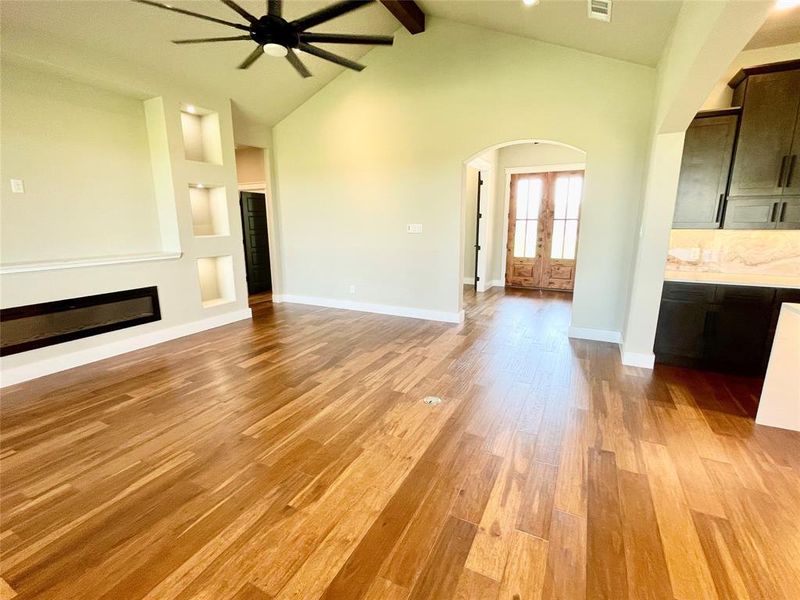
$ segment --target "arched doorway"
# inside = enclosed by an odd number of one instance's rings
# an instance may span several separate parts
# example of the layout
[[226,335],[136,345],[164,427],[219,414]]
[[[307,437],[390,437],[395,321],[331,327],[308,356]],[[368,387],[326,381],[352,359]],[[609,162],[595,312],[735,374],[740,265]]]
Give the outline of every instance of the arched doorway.
[[524,139],[496,144],[468,158],[463,166],[461,259],[464,285],[479,293],[498,287],[515,287],[537,289],[554,289],[571,293],[574,284],[578,254],[578,237],[586,153],[570,145],[548,140]]

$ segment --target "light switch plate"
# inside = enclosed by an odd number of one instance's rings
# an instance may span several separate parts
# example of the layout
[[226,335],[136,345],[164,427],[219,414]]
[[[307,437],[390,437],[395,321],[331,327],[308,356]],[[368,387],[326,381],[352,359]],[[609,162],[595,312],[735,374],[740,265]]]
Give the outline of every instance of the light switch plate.
[[10,181],[11,185],[11,189],[12,193],[16,193],[20,194],[24,193],[24,184],[23,180],[19,179],[11,179]]
[[408,224],[407,227],[407,233],[412,234],[418,234],[422,233],[422,224]]

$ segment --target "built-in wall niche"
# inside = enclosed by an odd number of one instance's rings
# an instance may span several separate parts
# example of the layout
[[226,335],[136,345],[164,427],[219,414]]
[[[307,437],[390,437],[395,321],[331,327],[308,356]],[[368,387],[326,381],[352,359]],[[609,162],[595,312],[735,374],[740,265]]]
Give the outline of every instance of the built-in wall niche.
[[219,236],[225,236],[230,235],[226,188],[219,186],[209,186],[202,184],[190,184],[189,191],[193,228],[193,232],[196,237]]
[[222,164],[222,148],[219,119],[218,113],[197,107],[193,105],[182,105],[181,110],[181,122],[186,160],[218,164]]
[[206,308],[235,301],[235,288],[232,256],[217,256],[214,257],[197,258],[197,268],[201,294],[202,306]]

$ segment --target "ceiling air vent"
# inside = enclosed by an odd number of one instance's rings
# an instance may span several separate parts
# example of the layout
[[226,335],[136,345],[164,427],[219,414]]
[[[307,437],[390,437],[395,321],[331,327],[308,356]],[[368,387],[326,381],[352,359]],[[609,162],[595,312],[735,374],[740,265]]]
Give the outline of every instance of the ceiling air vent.
[[611,16],[612,0],[587,0],[588,4],[588,18],[609,22],[611,21]]

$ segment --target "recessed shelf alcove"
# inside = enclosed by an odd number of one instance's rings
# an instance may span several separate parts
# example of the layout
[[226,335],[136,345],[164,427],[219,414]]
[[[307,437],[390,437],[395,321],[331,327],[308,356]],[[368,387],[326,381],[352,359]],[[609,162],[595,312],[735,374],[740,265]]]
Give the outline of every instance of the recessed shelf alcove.
[[230,234],[226,189],[221,186],[207,186],[200,184],[189,184],[189,192],[194,236],[198,237],[219,236],[226,236]]
[[206,308],[235,301],[235,288],[232,256],[205,257],[197,259],[197,268],[201,294],[202,306]]
[[190,105],[182,105],[181,110],[181,124],[186,160],[216,164],[222,164],[222,148],[219,117],[217,113]]

